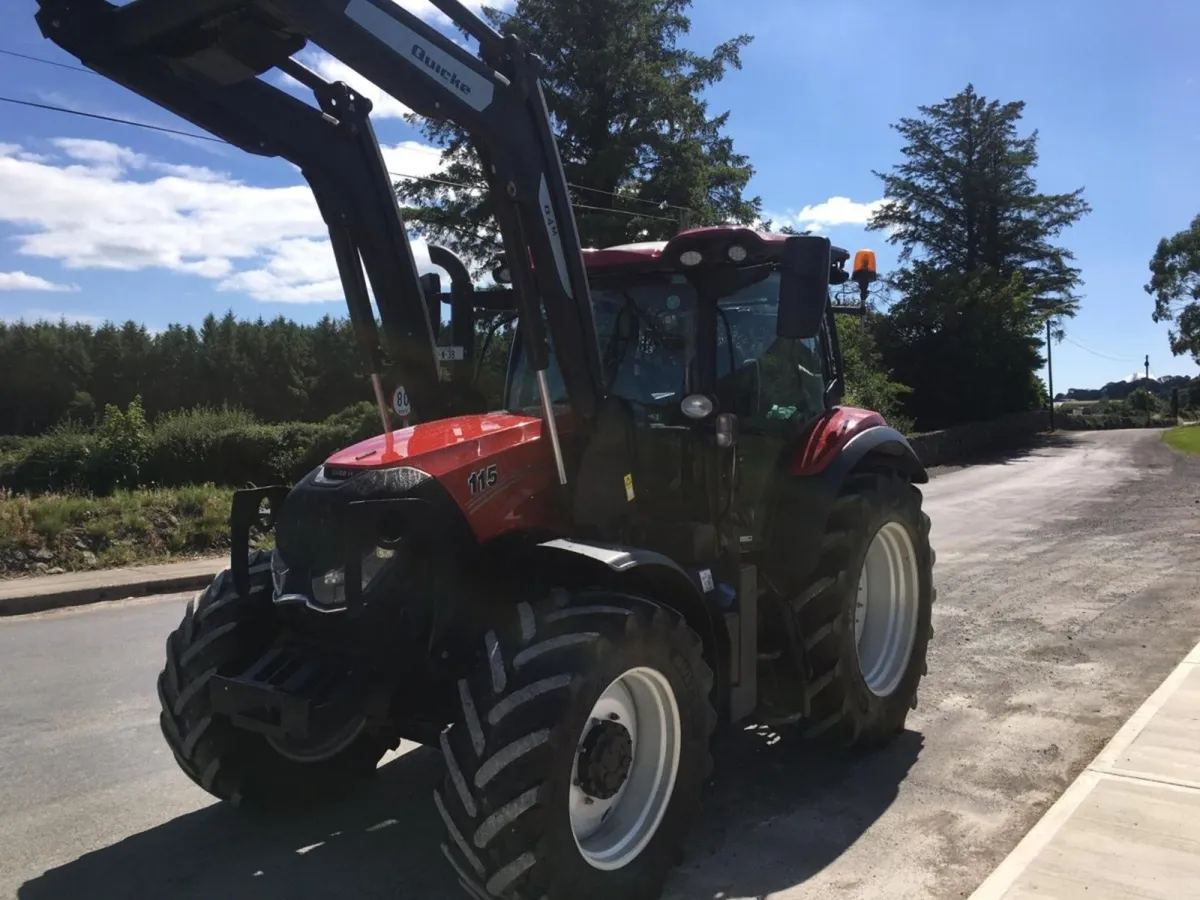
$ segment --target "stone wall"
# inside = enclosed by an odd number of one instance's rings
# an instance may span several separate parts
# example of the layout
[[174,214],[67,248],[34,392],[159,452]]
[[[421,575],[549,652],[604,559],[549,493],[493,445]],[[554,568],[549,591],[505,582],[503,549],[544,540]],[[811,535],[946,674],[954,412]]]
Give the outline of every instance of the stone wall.
[[1036,435],[1049,431],[1049,412],[1044,410],[1015,413],[992,420],[955,426],[945,430],[910,436],[909,441],[924,465],[930,467],[957,463],[996,450],[1012,449],[1026,443]]
[[1130,413],[1112,414],[1074,415],[1058,413],[1055,418],[1056,428],[1062,430],[1099,430],[1145,428],[1163,428],[1175,426],[1178,422],[1177,418],[1155,414],[1151,416]]

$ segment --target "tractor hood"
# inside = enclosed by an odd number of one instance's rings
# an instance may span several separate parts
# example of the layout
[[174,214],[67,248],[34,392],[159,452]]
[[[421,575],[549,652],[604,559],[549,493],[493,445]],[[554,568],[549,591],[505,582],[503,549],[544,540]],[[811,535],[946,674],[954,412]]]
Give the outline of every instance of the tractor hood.
[[333,454],[325,463],[326,472],[349,475],[356,471],[403,466],[417,468],[434,477],[440,477],[481,460],[491,459],[503,451],[537,439],[541,436],[542,422],[539,418],[501,412],[460,416],[412,426],[392,433],[392,455],[388,457],[386,435],[376,436]]
[[390,454],[386,435],[378,435],[334,454],[294,486],[282,504],[276,524],[276,547],[281,561],[299,580],[293,590],[306,591],[309,576],[345,566],[346,545],[344,507],[362,501],[413,499],[423,509],[421,528],[445,545],[461,539],[475,545],[513,528],[549,527],[557,522],[557,478],[553,458],[541,440],[543,422],[539,418],[503,412],[462,416],[421,424],[392,432]]

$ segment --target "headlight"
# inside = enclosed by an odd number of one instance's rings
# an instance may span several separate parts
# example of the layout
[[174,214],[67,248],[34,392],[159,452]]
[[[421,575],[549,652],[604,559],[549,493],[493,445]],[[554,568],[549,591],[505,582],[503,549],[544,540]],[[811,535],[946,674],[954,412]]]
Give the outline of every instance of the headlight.
[[[343,568],[336,568],[314,578],[311,583],[313,602],[323,607],[334,607],[346,604],[345,585],[345,573]],[[386,564],[395,554],[395,550],[381,547],[375,547],[363,556],[361,562],[361,589],[364,594],[376,579]]]

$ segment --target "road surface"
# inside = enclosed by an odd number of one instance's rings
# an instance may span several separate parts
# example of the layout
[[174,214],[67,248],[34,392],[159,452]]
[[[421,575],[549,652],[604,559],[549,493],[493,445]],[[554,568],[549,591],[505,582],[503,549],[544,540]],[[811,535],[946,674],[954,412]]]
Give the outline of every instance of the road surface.
[[[685,860],[668,885],[668,898],[961,898],[967,896],[1200,637],[1200,462],[1175,456],[1145,431],[1094,433],[1050,440],[1035,450],[973,467],[939,472],[925,489],[938,556],[936,634],[920,699],[905,736],[881,754],[860,761],[820,759],[791,744],[751,732],[735,732],[718,748],[716,776]],[[39,900],[130,898],[423,900],[459,896],[438,849],[440,826],[430,798],[441,761],[430,749],[412,748],[384,763],[375,788],[302,816],[257,819],[213,803],[179,773],[158,732],[154,678],[186,597],[178,595],[0,621],[0,897]]]

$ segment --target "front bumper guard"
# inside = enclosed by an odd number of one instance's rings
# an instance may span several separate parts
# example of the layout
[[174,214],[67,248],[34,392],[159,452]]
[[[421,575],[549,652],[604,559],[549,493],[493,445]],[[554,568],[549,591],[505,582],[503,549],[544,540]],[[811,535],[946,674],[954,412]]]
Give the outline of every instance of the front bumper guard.
[[[438,528],[439,520],[434,504],[421,498],[402,497],[348,502],[340,511],[340,524],[335,533],[340,536],[346,598],[344,607],[327,608],[309,605],[322,613],[343,612],[355,615],[363,610],[362,563],[364,549],[374,547],[395,548],[403,537],[417,528]],[[244,597],[250,594],[249,556],[251,533],[268,533],[275,527],[282,504],[290,489],[284,485],[237,490],[233,495],[230,521],[231,537],[230,566],[234,584],[239,594]],[[303,597],[289,593],[284,602],[291,605]]]
[[210,689],[213,711],[228,717],[236,727],[273,738],[304,740],[315,734],[325,733],[357,713],[366,712],[369,705],[369,681],[363,672],[339,658],[321,653],[314,648],[280,646],[268,651],[244,673],[236,676],[213,676]]

